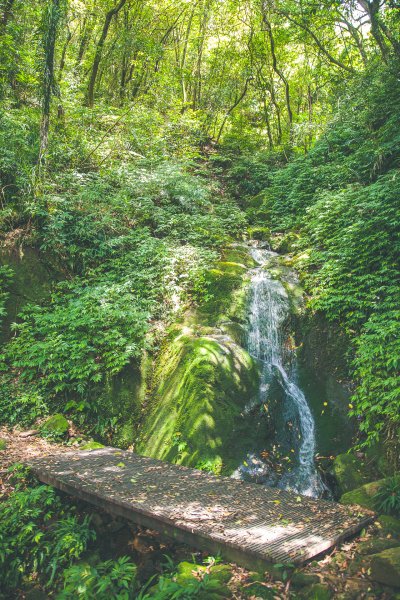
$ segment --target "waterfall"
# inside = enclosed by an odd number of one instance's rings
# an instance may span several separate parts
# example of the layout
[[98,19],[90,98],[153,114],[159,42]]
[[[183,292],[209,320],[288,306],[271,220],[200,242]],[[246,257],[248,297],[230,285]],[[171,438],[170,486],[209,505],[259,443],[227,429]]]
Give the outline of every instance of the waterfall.
[[284,431],[276,431],[276,444],[286,443],[286,448],[293,458],[290,464],[283,473],[273,472],[257,453],[249,454],[234,474],[234,477],[261,482],[297,492],[309,496],[319,497],[327,490],[316,469],[314,460],[315,450],[315,426],[313,416],[304,394],[297,383],[296,357],[294,351],[286,347],[282,334],[282,328],[289,314],[290,308],[288,295],[281,282],[273,278],[265,267],[269,260],[276,258],[277,254],[268,250],[252,248],[251,253],[258,265],[251,273],[248,339],[248,352],[261,363],[261,379],[257,403],[268,405],[272,385],[279,387],[283,402],[277,409],[280,414]]

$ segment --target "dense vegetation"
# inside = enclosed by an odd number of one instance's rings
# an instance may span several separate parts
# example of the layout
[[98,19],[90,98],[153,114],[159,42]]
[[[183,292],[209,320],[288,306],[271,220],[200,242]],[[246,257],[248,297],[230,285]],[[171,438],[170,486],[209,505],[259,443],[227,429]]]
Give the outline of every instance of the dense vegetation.
[[[219,473],[222,465],[210,455],[198,456],[190,444],[191,421],[220,390],[223,401],[218,414],[236,410],[235,400],[254,387],[254,366],[246,352],[231,348],[216,369],[203,356],[215,347],[207,336],[215,331],[242,281],[243,259],[229,257],[229,245],[253,236],[290,255],[307,293],[307,311],[322,316],[344,344],[346,378],[353,383],[348,417],[358,424],[356,444],[385,443],[393,465],[398,465],[399,433],[399,337],[400,57],[400,8],[395,0],[330,1],[178,0],[172,3],[152,0],[47,0],[41,1],[1,0],[0,5],[0,314],[3,325],[0,358],[0,424],[28,426],[49,415],[63,413],[88,435],[125,446],[142,444],[153,410],[164,416],[167,433],[158,454],[173,460],[186,455],[192,465]],[[76,563],[94,540],[89,522],[47,487],[22,484],[1,507],[0,568],[8,592],[40,573],[39,581],[50,589],[64,590],[59,598],[73,598],[83,577],[88,587],[85,597],[133,597],[139,593],[134,564],[128,561],[102,561],[86,567]],[[169,577],[160,580],[157,598],[201,597],[208,582],[181,588]],[[235,402],[224,404],[230,360],[249,370],[232,388]],[[193,413],[186,419],[177,379],[186,376]],[[154,405],[154,398],[165,398],[164,412]]]

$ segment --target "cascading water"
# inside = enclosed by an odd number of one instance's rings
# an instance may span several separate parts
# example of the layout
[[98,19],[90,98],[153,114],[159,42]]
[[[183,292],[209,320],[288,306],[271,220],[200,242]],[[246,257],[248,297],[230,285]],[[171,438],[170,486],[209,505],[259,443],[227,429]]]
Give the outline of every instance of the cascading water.
[[279,408],[284,431],[276,431],[276,444],[285,445],[288,452],[294,454],[293,464],[282,473],[272,473],[260,456],[251,453],[237,470],[233,476],[277,486],[283,489],[289,489],[308,496],[319,497],[327,491],[314,464],[315,444],[315,428],[313,416],[303,393],[296,382],[296,364],[294,352],[285,346],[282,336],[282,327],[289,314],[290,307],[287,293],[281,282],[271,276],[265,266],[270,261],[277,257],[276,253],[264,249],[252,248],[251,254],[259,266],[252,271],[250,294],[248,344],[249,353],[261,362],[261,380],[257,402],[261,405],[267,405],[272,388],[278,386],[283,400]]

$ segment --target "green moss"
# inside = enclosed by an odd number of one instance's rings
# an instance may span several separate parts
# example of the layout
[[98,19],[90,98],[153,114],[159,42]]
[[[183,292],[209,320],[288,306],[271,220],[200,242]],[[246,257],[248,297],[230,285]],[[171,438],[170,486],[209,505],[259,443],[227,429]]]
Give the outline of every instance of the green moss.
[[250,238],[251,239],[265,241],[269,241],[271,238],[271,230],[266,227],[257,226],[253,227],[249,227],[247,231]]
[[395,587],[400,587],[400,547],[385,550],[371,557],[371,578],[376,581],[383,584]]
[[61,414],[55,414],[45,421],[39,428],[39,430],[44,436],[49,437],[60,438],[65,437],[68,433],[69,428],[69,424],[66,418]]
[[336,478],[338,485],[340,494],[342,495],[363,485],[368,482],[368,466],[352,454],[339,454],[335,459],[333,466],[333,472]]
[[137,447],[138,451],[149,456],[194,466],[202,466],[205,462],[213,465],[218,464],[223,472],[231,471],[243,456],[243,443],[252,439],[254,425],[250,422],[244,435],[238,434],[240,427],[246,426],[241,415],[244,406],[257,391],[259,378],[258,367],[248,353],[225,336],[218,335],[196,336],[191,328],[183,327],[181,333],[172,340],[168,339],[158,359],[154,380],[154,390],[141,427],[141,437]]
[[222,259],[223,257],[223,261],[230,263],[236,263],[244,266],[248,268],[252,268],[256,265],[256,261],[252,257],[247,246],[243,245],[235,245],[224,249]]
[[210,294],[210,299],[202,304],[198,311],[199,316],[198,319],[203,325],[214,326],[225,320],[244,321],[246,317],[246,282],[248,279],[248,269],[244,264],[227,261],[220,261],[214,268],[209,270],[205,276],[205,284]]
[[356,504],[369,509],[374,510],[374,501],[373,497],[376,493],[384,481],[384,479],[366,484],[358,488],[344,494],[342,496],[340,499],[340,503],[349,505]]
[[5,439],[0,438],[0,451],[4,451],[7,447],[7,443]]
[[79,447],[79,450],[95,450],[100,449],[105,447],[104,445],[98,442],[92,440]]

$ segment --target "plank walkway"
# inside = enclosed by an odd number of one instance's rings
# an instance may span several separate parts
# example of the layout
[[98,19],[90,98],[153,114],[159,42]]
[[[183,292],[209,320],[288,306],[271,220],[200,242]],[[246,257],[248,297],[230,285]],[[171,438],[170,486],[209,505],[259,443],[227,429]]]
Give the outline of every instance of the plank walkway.
[[36,459],[30,465],[38,479],[67,493],[141,525],[158,531],[181,542],[215,553],[220,552],[226,559],[251,568],[270,562],[301,564],[323,552],[360,530],[373,519],[373,513],[354,507],[347,507],[328,501],[311,499],[280,490],[223,477],[218,477],[193,469],[164,462],[113,448],[91,451],[80,451]]

